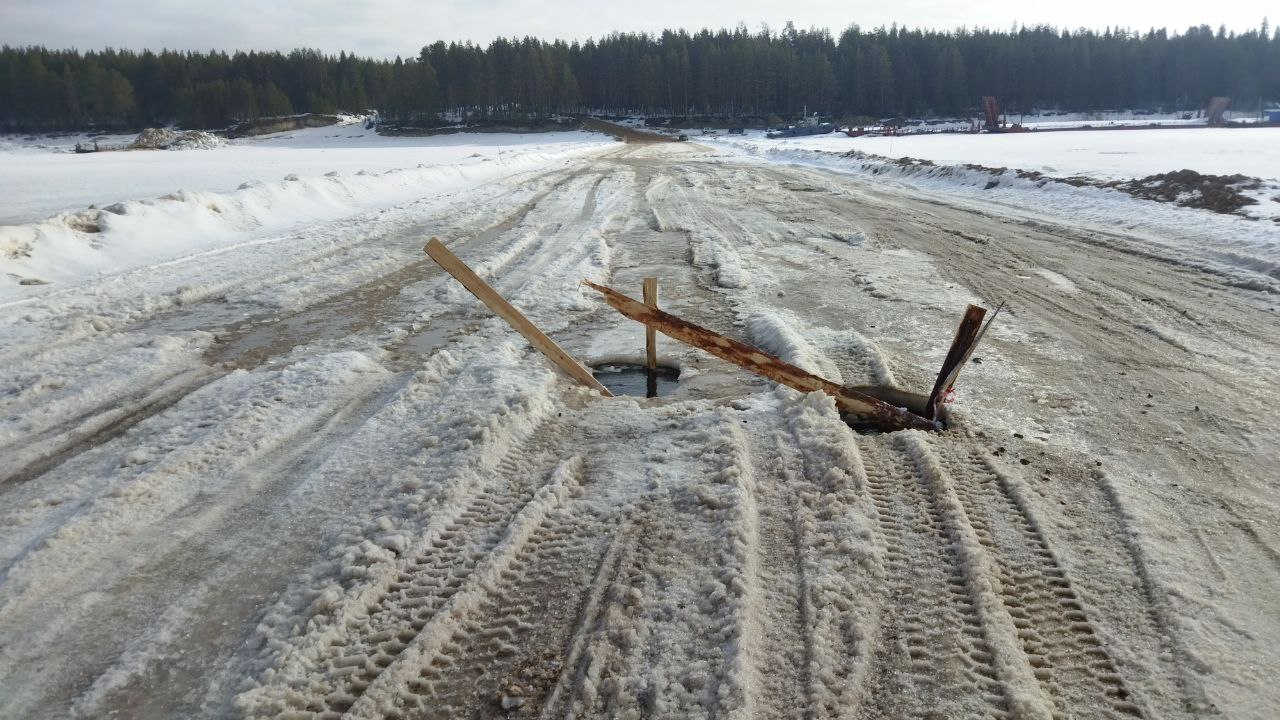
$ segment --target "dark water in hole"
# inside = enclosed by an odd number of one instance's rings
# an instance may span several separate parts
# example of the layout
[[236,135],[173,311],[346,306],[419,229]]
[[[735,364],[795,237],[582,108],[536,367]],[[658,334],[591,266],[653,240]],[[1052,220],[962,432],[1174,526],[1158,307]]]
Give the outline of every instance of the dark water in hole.
[[679,369],[659,366],[656,371],[650,371],[644,366],[635,366],[606,365],[593,369],[593,376],[615,395],[641,396],[651,398],[671,394],[678,386]]

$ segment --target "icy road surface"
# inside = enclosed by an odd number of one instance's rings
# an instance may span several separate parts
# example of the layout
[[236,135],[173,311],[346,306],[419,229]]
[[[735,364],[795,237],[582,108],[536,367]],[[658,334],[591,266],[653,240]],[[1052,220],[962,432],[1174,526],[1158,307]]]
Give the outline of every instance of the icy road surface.
[[[359,214],[290,228],[287,235],[85,280],[37,287],[0,317],[0,718],[519,718],[1102,718],[1272,717],[1280,698],[1280,551],[1274,419],[1280,337],[1274,275],[1215,253],[1207,224],[1180,239],[1174,226],[1087,226],[1079,218],[832,172],[728,155],[694,144],[607,147]],[[1007,307],[962,379],[950,431],[855,435],[824,396],[782,390],[672,341],[659,340],[662,360],[683,369],[678,391],[663,399],[598,398],[558,373],[421,254],[428,237],[438,236],[572,353],[592,363],[640,360],[644,334],[577,284],[586,277],[638,295],[642,276],[658,275],[664,308],[760,345],[843,384],[928,389],[967,301]]]

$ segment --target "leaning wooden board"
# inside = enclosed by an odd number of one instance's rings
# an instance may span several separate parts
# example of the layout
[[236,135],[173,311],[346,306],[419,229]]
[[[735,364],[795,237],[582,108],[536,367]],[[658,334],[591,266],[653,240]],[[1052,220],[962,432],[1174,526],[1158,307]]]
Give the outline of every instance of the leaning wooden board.
[[491,310],[529,341],[539,351],[568,374],[589,387],[608,397],[613,396],[593,375],[591,371],[563,350],[449,250],[437,238],[432,238],[424,248],[425,253],[457,280]]
[[983,328],[982,321],[986,313],[986,309],[973,305],[969,305],[953,340],[926,404],[926,413],[929,418],[936,418],[944,394],[951,388],[980,337]]

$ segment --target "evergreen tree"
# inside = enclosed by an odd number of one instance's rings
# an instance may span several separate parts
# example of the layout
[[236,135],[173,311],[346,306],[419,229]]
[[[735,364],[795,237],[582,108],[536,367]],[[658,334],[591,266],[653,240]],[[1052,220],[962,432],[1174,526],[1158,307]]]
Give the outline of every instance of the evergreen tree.
[[487,45],[435,42],[408,60],[372,60],[341,52],[335,57],[316,51],[225,53],[50,50],[42,47],[0,47],[0,130],[23,131],[156,125],[178,122],[191,127],[221,128],[231,120],[305,112],[360,112],[373,108],[394,122],[433,124],[460,117],[522,121],[567,112],[656,113],[795,118],[803,107],[837,117],[975,113],[979,95],[996,95],[1010,113],[1037,109],[1088,110],[1133,108],[1200,109],[1211,95],[1232,95],[1238,110],[1280,100],[1280,31],[1264,19],[1258,27],[1239,34],[1200,25],[1179,33],[1155,29],[1141,33],[1111,27],[1100,31],[1060,31],[1047,27],[944,32],[893,27],[865,31],[854,24],[834,38],[824,29],[800,29],[789,23],[781,31],[736,29],[612,34],[580,43],[499,37]]
[[268,81],[255,87],[256,105],[262,117],[281,117],[295,114],[289,99],[274,82]]

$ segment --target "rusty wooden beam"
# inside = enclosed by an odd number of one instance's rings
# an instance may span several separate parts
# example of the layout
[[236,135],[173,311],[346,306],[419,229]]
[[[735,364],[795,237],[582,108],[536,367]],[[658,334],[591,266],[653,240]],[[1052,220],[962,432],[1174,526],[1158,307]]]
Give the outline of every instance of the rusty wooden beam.
[[437,238],[432,238],[424,248],[424,252],[496,314],[529,341],[531,345],[564,371],[585,385],[608,397],[613,396],[593,375],[591,371],[566,352],[532,323],[527,318],[450,251]]
[[925,406],[926,416],[930,419],[936,418],[938,406],[945,392],[950,389],[980,336],[982,321],[986,313],[986,309],[973,305],[969,305],[959,326]]
[[705,351],[773,381],[804,392],[821,391],[833,397],[841,411],[858,417],[887,431],[906,429],[935,430],[936,424],[905,409],[896,407],[875,398],[844,387],[815,375],[760,350],[628,297],[610,288],[587,281],[582,282],[602,294],[606,302],[625,316],[653,328],[667,336]]

